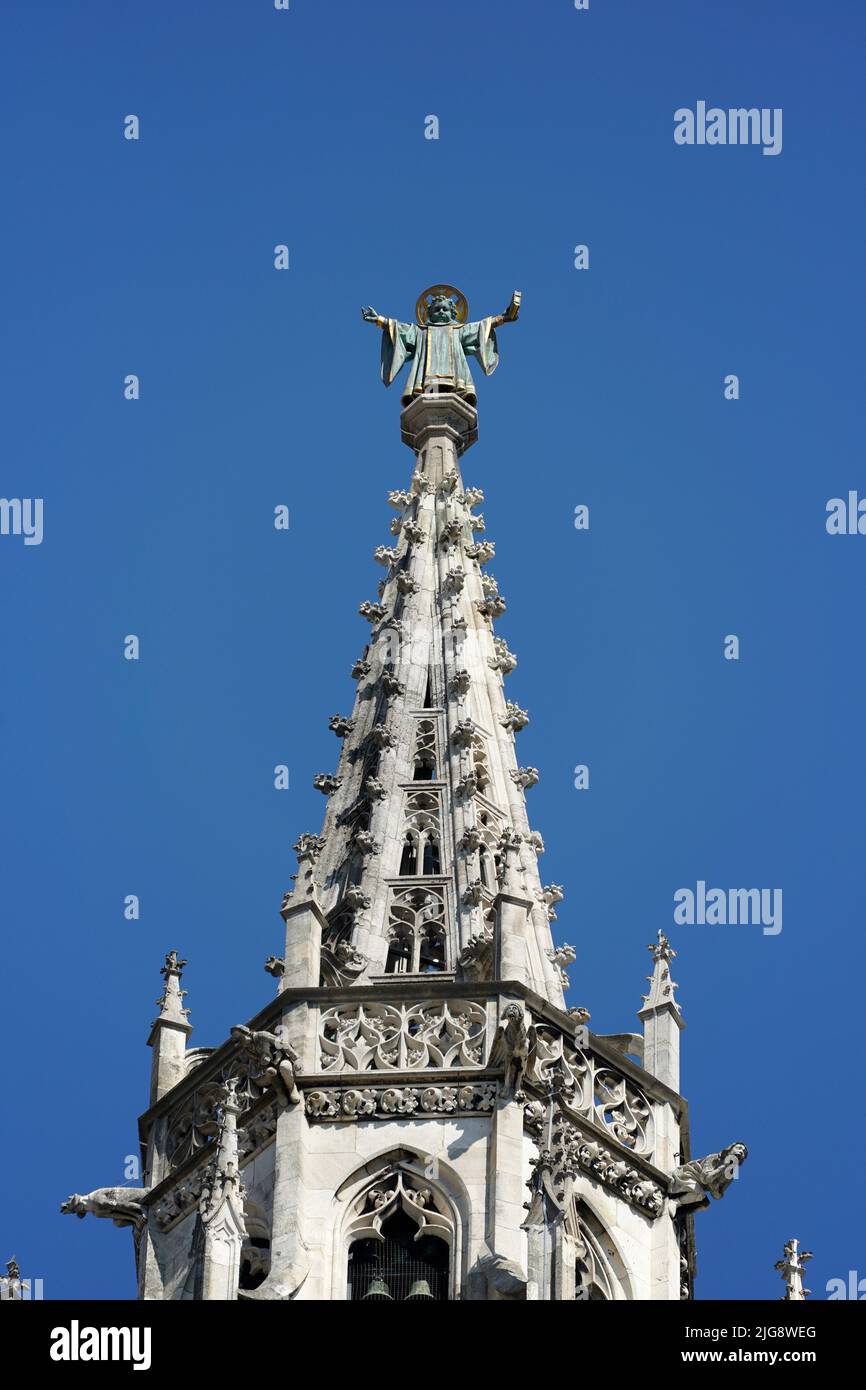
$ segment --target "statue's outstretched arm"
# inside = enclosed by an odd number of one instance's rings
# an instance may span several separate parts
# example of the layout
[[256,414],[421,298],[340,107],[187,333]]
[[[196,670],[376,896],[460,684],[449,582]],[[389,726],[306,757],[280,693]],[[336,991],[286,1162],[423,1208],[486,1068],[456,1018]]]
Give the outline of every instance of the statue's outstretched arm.
[[515,290],[512,295],[511,301],[503,314],[494,317],[492,321],[494,327],[498,327],[503,324],[516,321],[518,317],[522,296],[521,291]]
[[383,329],[387,324],[388,320],[382,317],[370,306],[364,306],[361,311],[363,319]]

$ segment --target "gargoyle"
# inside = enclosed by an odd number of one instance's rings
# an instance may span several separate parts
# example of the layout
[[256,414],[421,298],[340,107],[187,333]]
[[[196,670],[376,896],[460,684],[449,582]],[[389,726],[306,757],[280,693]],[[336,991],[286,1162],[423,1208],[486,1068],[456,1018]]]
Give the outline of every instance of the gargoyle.
[[141,1203],[149,1190],[122,1186],[98,1189],[86,1195],[74,1193],[60,1207],[62,1214],[74,1214],[83,1219],[87,1213],[103,1218],[109,1218],[118,1226],[138,1226],[146,1219]]
[[492,1067],[504,1066],[505,1072],[505,1091],[513,1090],[516,1098],[520,1098],[520,1090],[529,1055],[530,1039],[522,1007],[514,1002],[506,1007],[495,1034],[488,1059],[488,1065]]
[[684,1208],[699,1209],[709,1206],[711,1199],[720,1199],[737,1175],[740,1166],[749,1154],[746,1145],[738,1141],[718,1152],[683,1164],[673,1171],[668,1193],[675,1211]]
[[295,1049],[282,1036],[266,1031],[252,1031],[244,1025],[236,1025],[231,1028],[231,1035],[241,1046],[250,1058],[255,1072],[251,1069],[251,1080],[264,1090],[272,1087],[292,1105],[298,1104],[302,1098],[295,1079],[295,1069],[299,1059]]

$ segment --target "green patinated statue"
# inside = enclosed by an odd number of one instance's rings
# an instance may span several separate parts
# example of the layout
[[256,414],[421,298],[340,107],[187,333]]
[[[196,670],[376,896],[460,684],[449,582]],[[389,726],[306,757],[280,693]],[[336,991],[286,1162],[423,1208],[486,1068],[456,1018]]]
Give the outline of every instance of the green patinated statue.
[[495,328],[517,319],[520,305],[520,291],[515,291],[507,310],[502,314],[467,323],[468,307],[465,295],[450,285],[434,285],[420,296],[416,306],[416,323],[410,324],[380,316],[369,306],[362,309],[363,319],[382,328],[381,376],[384,384],[389,386],[408,360],[410,366],[401,401],[404,406],[424,392],[456,392],[474,407],[476,395],[467,360],[468,355],[476,357],[486,375],[491,375],[499,361]]

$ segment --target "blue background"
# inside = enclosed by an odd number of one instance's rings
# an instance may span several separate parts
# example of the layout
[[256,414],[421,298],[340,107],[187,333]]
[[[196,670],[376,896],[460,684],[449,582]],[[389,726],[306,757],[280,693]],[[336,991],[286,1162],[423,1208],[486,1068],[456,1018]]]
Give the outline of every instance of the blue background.
[[[860,1067],[863,964],[863,538],[826,535],[826,500],[866,486],[863,458],[863,8],[859,1],[697,4],[691,0],[516,3],[363,4],[297,0],[282,14],[268,2],[7,4],[2,45],[4,342],[1,494],[46,499],[43,545],[1,537],[4,672],[0,705],[4,954],[1,1259],[13,1254],[50,1297],[134,1297],[131,1234],[58,1216],[66,1194],[121,1182],[148,1090],[147,1038],[166,950],[183,952],[195,1045],[216,1044],[273,995],[261,962],[281,946],[280,899],[294,869],[293,840],[322,822],[313,773],[334,769],[338,748],[326,718],[352,708],[350,669],[368,630],[356,610],[382,577],[370,552],[389,540],[386,490],[407,485],[413,459],[399,441],[397,393],[378,384],[378,333],[360,321],[360,304],[408,319],[420,289],[441,278],[465,289],[473,316],[498,312],[522,288],[522,320],[501,331],[499,372],[480,384],[480,441],[464,462],[466,482],[479,486],[508,611],[497,627],[520,657],[508,694],[531,711],[519,755],[542,770],[529,812],[546,839],[543,878],[566,884],[556,932],[578,949],[570,1001],[588,1006],[598,1032],[633,1029],[657,929],[671,933],[684,1016],[683,1065],[697,1155],[743,1137],[751,1158],[724,1202],[697,1216],[700,1297],[776,1299],[784,1290],[772,1266],[792,1234],[814,1251],[810,1287],[863,1267]],[[783,153],[674,145],[673,111],[697,103],[784,108]],[[717,886],[783,888],[784,930],[673,925],[673,892],[702,878]],[[141,662],[122,659],[126,633],[141,637]],[[141,401],[123,400],[123,377],[140,374]],[[573,270],[574,244],[590,245],[590,271]],[[723,400],[723,376],[740,375],[741,400]],[[726,633],[741,637],[740,662],[721,656]],[[590,790],[573,790],[574,764],[590,765]],[[273,247],[290,245],[291,270],[273,270]],[[575,504],[590,505],[590,532],[574,531]],[[272,529],[276,504],[290,506],[290,532]],[[140,141],[122,138],[127,113],[141,117]],[[123,919],[128,893],[141,896],[141,921]],[[286,762],[291,790],[273,789],[273,766]],[[442,122],[438,143],[422,137],[429,113]]]

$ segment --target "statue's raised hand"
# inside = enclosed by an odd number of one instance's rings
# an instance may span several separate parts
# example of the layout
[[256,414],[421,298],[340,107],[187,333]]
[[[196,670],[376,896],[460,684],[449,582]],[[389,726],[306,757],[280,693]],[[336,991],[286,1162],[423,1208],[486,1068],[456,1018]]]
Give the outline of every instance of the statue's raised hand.
[[365,321],[374,323],[377,322],[379,316],[375,310],[370,306],[364,306],[362,309],[362,317]]

